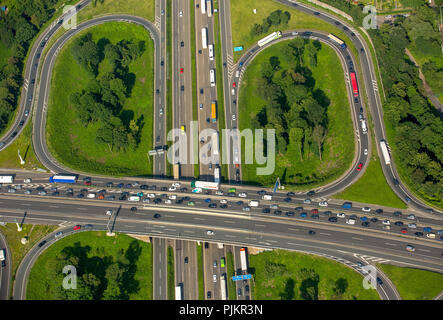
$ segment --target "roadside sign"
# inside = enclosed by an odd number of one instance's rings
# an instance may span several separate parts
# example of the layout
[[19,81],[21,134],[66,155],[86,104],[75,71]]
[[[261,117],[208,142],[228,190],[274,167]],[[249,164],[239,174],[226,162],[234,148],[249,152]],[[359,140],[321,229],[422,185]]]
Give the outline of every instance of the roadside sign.
[[273,192],[275,193],[279,186],[280,186],[280,182],[279,177],[278,177],[274,186]]
[[238,281],[250,279],[252,278],[252,275],[251,274],[248,274],[244,275],[232,276],[232,281]]

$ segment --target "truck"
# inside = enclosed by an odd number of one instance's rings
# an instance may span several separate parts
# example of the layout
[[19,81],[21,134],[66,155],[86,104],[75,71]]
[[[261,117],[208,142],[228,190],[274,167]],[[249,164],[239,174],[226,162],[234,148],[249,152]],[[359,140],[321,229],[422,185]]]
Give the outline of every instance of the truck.
[[72,175],[55,175],[50,177],[49,178],[49,182],[52,183],[76,183],[77,177]]
[[247,269],[246,252],[246,248],[242,247],[241,249],[240,247],[240,251],[241,269],[243,274],[245,274],[247,273]]
[[208,46],[209,60],[212,60],[210,61],[214,60],[214,46],[213,44],[209,44]]
[[386,165],[390,165],[390,157],[386,142],[385,140],[380,140],[380,146],[384,159]]
[[212,148],[214,156],[219,154],[219,139],[217,131],[212,134],[211,141],[212,139]]
[[0,249],[0,261],[4,261],[5,259],[5,249]]
[[252,207],[258,207],[259,205],[259,201],[257,200],[250,200],[249,202],[249,206]]
[[219,189],[219,183],[216,182],[200,181],[195,180],[191,182],[191,187],[194,188],[204,189],[217,190]]
[[272,41],[281,37],[281,31],[276,31],[263,38],[258,41],[258,46],[261,47]]
[[220,183],[220,169],[218,166],[214,168],[214,182],[219,183]]
[[347,209],[353,208],[352,207],[352,203],[350,202],[345,202],[342,204],[342,208]]
[[263,195],[262,198],[264,200],[272,200],[272,195]]
[[358,97],[359,93],[358,94],[358,89],[356,77],[355,72],[350,72],[351,81],[352,85],[353,93],[354,97]]
[[179,285],[175,287],[175,300],[183,300],[182,283],[179,284]]
[[237,46],[233,48],[234,52],[242,51],[243,50],[243,46]]
[[341,48],[346,49],[347,46],[346,46],[345,42],[340,39],[332,34],[330,34],[329,33],[328,38],[332,40],[338,44],[339,44]]
[[206,0],[201,0],[200,3],[201,13],[204,14],[206,13]]
[[12,175],[3,175],[1,176],[0,177],[0,183],[13,183],[14,179],[14,176]]
[[213,87],[215,86],[215,69],[210,69],[210,86]]
[[211,120],[214,124],[217,120],[217,114],[216,101],[212,101],[211,104]]
[[217,245],[219,249],[223,249],[223,243],[217,243]]
[[367,133],[367,129],[366,122],[363,118],[361,121],[362,130],[363,134],[366,134]]
[[203,27],[205,28],[202,28],[202,46],[205,50],[207,47],[207,28]]
[[173,175],[174,179],[179,179],[180,175],[180,164],[174,164],[173,167]]
[[213,16],[212,15],[212,0],[207,0],[206,2],[207,7],[206,9],[208,18],[209,17]]
[[226,291],[226,275],[224,274],[222,274],[220,280],[221,296],[221,300],[227,300]]
[[128,201],[140,201],[140,197],[135,195],[131,195],[128,199]]

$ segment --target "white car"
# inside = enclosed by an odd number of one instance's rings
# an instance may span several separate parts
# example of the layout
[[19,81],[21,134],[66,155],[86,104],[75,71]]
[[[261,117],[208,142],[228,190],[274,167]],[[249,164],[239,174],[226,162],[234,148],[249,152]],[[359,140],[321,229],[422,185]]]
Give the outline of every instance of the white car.
[[169,189],[169,191],[173,191],[171,192],[176,191],[176,187],[175,186],[171,186]]
[[221,190],[217,190],[216,193],[216,195],[222,195],[225,193]]
[[144,203],[150,203],[150,199],[149,198],[145,198],[141,201]]
[[415,215],[413,214],[411,214],[407,216],[407,219],[412,220],[416,219],[415,218]]
[[183,11],[180,10],[179,15],[181,17],[183,17]]
[[409,223],[408,226],[409,228],[416,229],[417,227],[415,223]]
[[88,193],[87,196],[87,198],[91,198],[91,199],[96,197],[96,194],[94,193]]
[[337,217],[341,218],[345,218],[345,214],[343,213],[337,213]]
[[238,196],[242,198],[246,198],[247,197],[247,193],[243,192],[241,194],[240,192]]
[[211,230],[207,230],[206,233],[208,235],[214,235],[214,232]]
[[165,204],[170,204],[173,202],[169,199],[167,199],[166,201],[165,199]]
[[236,89],[232,88],[231,93],[234,97],[235,94],[235,90]]
[[347,219],[346,222],[347,224],[351,224],[354,225],[356,220],[354,219]]
[[390,230],[390,226],[388,225],[384,225],[382,228],[385,230]]
[[390,220],[383,220],[382,223],[384,225],[390,225]]
[[221,199],[220,202],[222,204],[226,204],[227,202],[227,200],[225,199]]
[[232,120],[235,121],[236,119],[236,117],[234,113],[232,116]]
[[371,210],[371,208],[369,207],[364,207],[363,206],[362,211],[366,212],[370,212]]
[[432,233],[428,233],[427,232],[426,237],[431,239],[435,239],[436,235],[437,234],[430,232]]
[[213,276],[213,282],[217,282],[217,276],[215,273]]
[[146,197],[151,198],[155,198],[155,194],[151,193],[150,193],[146,195],[148,196]]
[[310,199],[306,199],[302,202],[305,204],[311,204],[312,201]]
[[174,200],[178,197],[174,194],[173,194],[169,196],[170,201],[171,200]]
[[364,155],[368,155],[368,150],[366,147],[364,150]]
[[30,178],[26,178],[25,180],[24,178],[24,183],[31,183],[32,181],[32,179]]
[[180,186],[180,183],[179,182],[175,182],[171,185],[177,188],[181,187]]
[[107,215],[111,216],[113,212],[112,210],[108,210],[106,211],[106,215]]
[[327,207],[328,206],[328,202],[326,201],[321,201],[323,202],[319,202],[319,206],[323,207]]

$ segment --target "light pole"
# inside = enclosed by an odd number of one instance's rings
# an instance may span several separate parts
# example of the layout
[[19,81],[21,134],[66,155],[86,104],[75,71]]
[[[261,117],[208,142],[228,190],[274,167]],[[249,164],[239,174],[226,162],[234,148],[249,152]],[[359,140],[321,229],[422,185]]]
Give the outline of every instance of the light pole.
[[25,162],[21,156],[20,153],[19,149],[18,151],[18,155],[20,160],[21,165],[24,165],[25,163]]

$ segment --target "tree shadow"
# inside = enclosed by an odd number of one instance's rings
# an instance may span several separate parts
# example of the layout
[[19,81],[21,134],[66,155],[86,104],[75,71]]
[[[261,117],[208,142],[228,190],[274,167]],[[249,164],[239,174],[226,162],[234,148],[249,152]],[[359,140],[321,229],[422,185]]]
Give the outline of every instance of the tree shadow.
[[110,40],[106,38],[102,38],[97,41],[97,45],[99,49],[99,58],[100,62],[103,61],[104,57],[104,49],[107,44],[111,44]]
[[292,278],[288,278],[285,285],[284,291],[279,294],[282,301],[283,300],[294,300],[295,294],[295,282]]
[[121,119],[123,124],[126,128],[129,127],[130,121],[134,119],[134,112],[131,110],[123,110],[120,114],[120,119]]
[[337,295],[341,295],[345,293],[348,287],[348,283],[347,279],[343,278],[339,278],[335,283],[334,292]]
[[137,292],[140,288],[139,281],[134,278],[137,270],[136,262],[137,262],[141,254],[142,250],[141,246],[137,240],[133,240],[130,244],[128,249],[126,251],[125,256],[129,262],[126,266],[126,269],[122,276],[122,285],[123,283],[122,291],[126,297],[126,299],[129,299],[129,294]]

